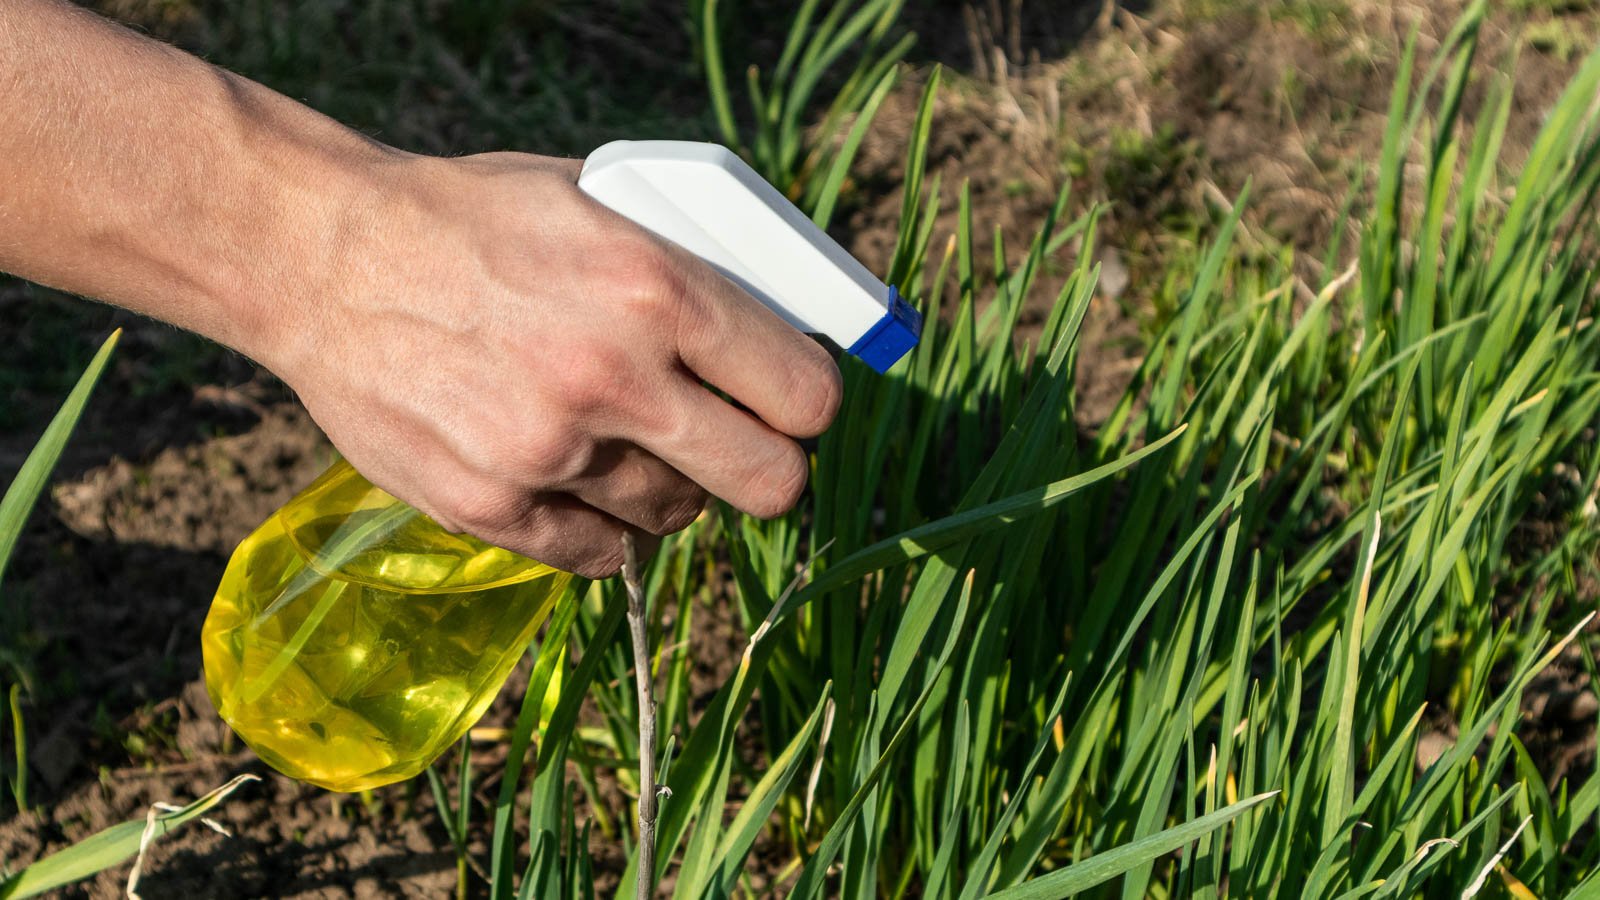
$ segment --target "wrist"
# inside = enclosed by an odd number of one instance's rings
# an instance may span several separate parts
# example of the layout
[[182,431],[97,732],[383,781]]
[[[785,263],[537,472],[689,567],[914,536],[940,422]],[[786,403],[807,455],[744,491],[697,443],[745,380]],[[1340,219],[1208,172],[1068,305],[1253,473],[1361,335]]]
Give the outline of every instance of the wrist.
[[230,86],[236,112],[235,140],[237,183],[217,197],[225,205],[215,216],[233,250],[219,260],[198,260],[210,306],[224,313],[208,334],[284,376],[298,368],[307,356],[318,353],[335,322],[341,298],[370,263],[370,251],[380,232],[392,227],[397,209],[406,204],[407,173],[423,159],[382,145],[244,79],[225,74],[238,83]]

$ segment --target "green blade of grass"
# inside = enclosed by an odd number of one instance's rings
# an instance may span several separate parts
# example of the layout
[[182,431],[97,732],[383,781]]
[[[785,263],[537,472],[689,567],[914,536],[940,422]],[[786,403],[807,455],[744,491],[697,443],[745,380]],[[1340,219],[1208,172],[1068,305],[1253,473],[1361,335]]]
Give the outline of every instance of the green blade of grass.
[[1057,900],[1098,885],[1195,841],[1201,837],[1227,825],[1231,821],[1257,805],[1279,795],[1277,790],[1239,801],[1215,812],[1090,857],[1086,860],[1016,886],[987,895],[992,900]]
[[[823,719],[825,709],[830,697],[831,685],[824,685],[820,699],[798,734],[771,762],[771,766],[745,799],[727,830],[717,851],[716,871],[711,881],[715,889],[712,897],[732,897],[738,877],[745,869],[748,855],[760,831],[766,827],[773,810],[800,767],[804,749],[810,745]],[[689,895],[700,895],[700,890],[692,890]]]
[[535,662],[512,733],[512,737],[495,804],[491,845],[491,889],[494,896],[507,899],[515,892],[511,874],[515,871],[513,819],[516,796],[520,786],[523,766],[541,718],[545,718],[546,690],[559,666],[565,663],[568,630],[577,616],[581,587],[568,587],[553,613]]
[[[959,900],[976,900],[987,885],[990,873],[1000,850],[1001,841],[1010,833],[1010,825],[1022,808],[1026,793],[1021,791],[1015,794],[993,826],[993,830],[968,874],[969,880]],[[1020,771],[1019,782],[1025,784],[1031,781],[1050,744],[1051,732],[1048,725],[1057,721],[1067,697],[1070,684],[1070,675],[1068,680],[1064,680],[1053,704],[1045,718],[1047,726],[1040,735],[1032,754]]]
[[0,502],[0,582],[28,515],[42,491],[74,428],[81,417],[95,385],[102,374],[121,335],[119,328],[104,341],[35,446],[26,459]]
[[891,68],[879,81],[858,114],[841,148],[835,155],[827,175],[821,183],[821,198],[812,215],[812,219],[819,228],[827,228],[844,182],[862,141],[868,132],[880,106],[897,80],[897,71]]
[[[897,751],[912,734],[921,708],[931,694],[931,683],[917,699],[887,745],[858,785],[854,794],[829,829],[818,848],[807,862],[791,893],[791,897],[813,898],[822,896],[823,882],[847,837],[853,832],[852,825],[856,816],[871,797]],[[955,622],[932,668],[938,670],[945,666],[959,640],[962,624],[967,613],[973,580],[970,573],[965,581],[954,616]]]
[[722,57],[720,27],[717,10],[719,0],[703,0],[702,15],[699,32],[702,43],[702,54],[708,88],[718,127],[724,142],[730,147],[740,146],[738,130],[733,117],[731,101]]
[[834,565],[799,592],[785,613],[791,613],[811,600],[889,566],[916,559],[982,532],[998,523],[1010,524],[1040,513],[1081,490],[1132,466],[1161,450],[1184,432],[1186,425],[1180,425],[1168,434],[1114,461],[1079,474],[911,529],[854,553]]
[[259,780],[255,775],[246,774],[238,776],[179,809],[157,814],[151,819],[136,819],[116,825],[27,866],[0,884],[0,900],[16,900],[37,895],[75,882],[123,862],[138,854],[148,827],[154,838],[159,838],[208,812],[244,783]]
[[8,702],[12,725],[12,736],[14,748],[15,773],[12,777],[10,786],[18,812],[25,812],[28,808],[28,757],[27,752],[28,738],[21,706],[21,684],[12,684],[8,692]]

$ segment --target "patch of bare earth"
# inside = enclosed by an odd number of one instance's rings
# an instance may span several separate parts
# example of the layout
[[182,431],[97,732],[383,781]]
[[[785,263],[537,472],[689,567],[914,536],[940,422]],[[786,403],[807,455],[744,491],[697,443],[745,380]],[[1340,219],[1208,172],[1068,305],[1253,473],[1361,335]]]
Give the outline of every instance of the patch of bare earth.
[[[1319,5],[1338,11],[1313,22],[1283,12],[1295,6],[1217,2],[1206,4],[989,2],[939,3],[916,24],[958,69],[946,71],[934,121],[928,167],[942,177],[944,198],[932,242],[937,254],[955,233],[957,191],[964,182],[971,192],[976,267],[988,267],[998,232],[1015,267],[1065,182],[1073,182],[1069,216],[1103,203],[1097,260],[1102,264],[1100,290],[1085,325],[1078,371],[1080,420],[1090,427],[1104,419],[1138,363],[1139,334],[1161,318],[1154,301],[1173,259],[1207,235],[1218,213],[1251,187],[1240,243],[1265,253],[1292,246],[1303,282],[1319,285],[1329,278],[1321,263],[1353,185],[1359,218],[1363,191],[1375,178],[1397,66],[1406,40],[1416,30],[1418,77],[1466,4],[1394,4],[1369,0]],[[1504,152],[1518,163],[1579,60],[1572,52],[1551,52],[1525,36],[1532,24],[1553,22],[1580,37],[1600,33],[1600,8],[1528,16],[1498,10],[1481,29],[1476,80],[1463,108],[1470,123],[1497,74],[1506,68],[1514,98]],[[905,142],[929,68],[911,71],[886,102],[862,148],[852,214],[843,228],[853,252],[880,270],[887,267],[898,227]],[[1048,264],[1021,324],[1020,340],[1033,335],[1082,247],[1070,242]],[[1355,233],[1347,228],[1339,263],[1354,256]],[[1071,49],[1064,57],[1041,54],[1041,48]]]

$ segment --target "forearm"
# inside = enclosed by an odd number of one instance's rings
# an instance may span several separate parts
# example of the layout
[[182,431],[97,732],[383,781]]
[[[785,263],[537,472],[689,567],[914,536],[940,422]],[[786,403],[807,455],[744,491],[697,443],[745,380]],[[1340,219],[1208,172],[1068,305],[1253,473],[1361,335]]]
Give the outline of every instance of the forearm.
[[100,298],[206,335],[270,364],[295,331],[315,327],[320,304],[355,246],[376,226],[385,197],[385,172],[408,158],[254,83],[56,0],[6,0],[0,4],[0,241],[0,269],[78,294]]
[[[794,438],[820,434],[840,404],[840,373],[825,351],[699,260],[598,204],[577,187],[578,161],[512,153],[435,160],[387,149],[277,94],[55,0],[0,0],[0,269],[149,314],[228,344],[271,368],[288,383],[345,457],[375,483],[445,524],[562,568],[596,578],[615,571],[625,529],[670,533],[693,521],[709,491],[756,515],[775,515],[796,503],[809,467]],[[731,394],[743,411],[707,389],[702,381]]]

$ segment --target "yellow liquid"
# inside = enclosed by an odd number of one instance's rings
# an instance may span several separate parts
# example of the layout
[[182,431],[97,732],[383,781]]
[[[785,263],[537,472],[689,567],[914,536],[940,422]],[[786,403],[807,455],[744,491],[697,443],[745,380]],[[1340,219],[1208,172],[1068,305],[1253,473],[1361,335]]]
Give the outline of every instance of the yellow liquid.
[[261,758],[286,775],[337,791],[361,790],[415,776],[459,739],[487,709],[535,632],[571,579],[568,574],[464,536],[454,535],[371,485],[341,462],[243,541],[230,560],[201,634],[207,689],[221,716]]

